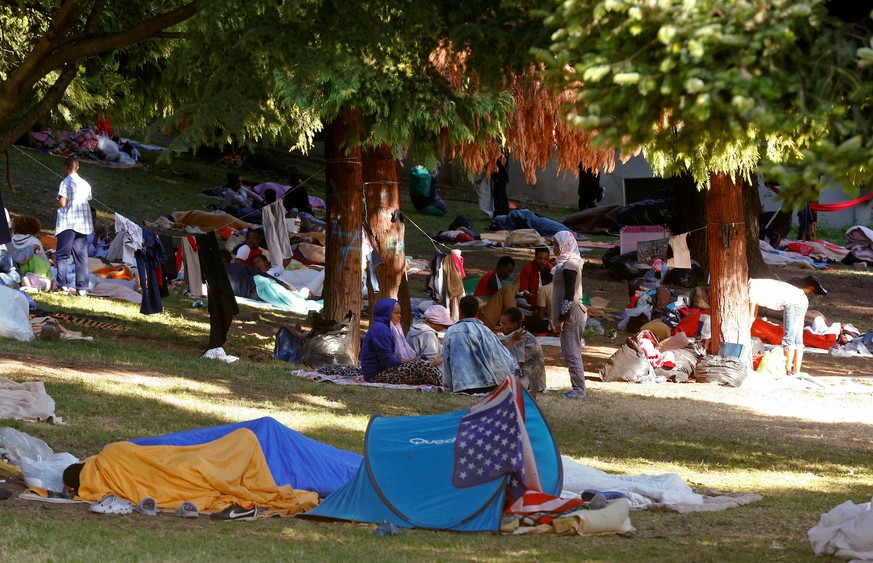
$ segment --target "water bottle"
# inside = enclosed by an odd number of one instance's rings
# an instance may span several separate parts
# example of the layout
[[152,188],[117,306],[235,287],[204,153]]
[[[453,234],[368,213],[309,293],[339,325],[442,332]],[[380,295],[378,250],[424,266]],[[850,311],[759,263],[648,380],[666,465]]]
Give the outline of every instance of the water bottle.
[[377,527],[374,533],[377,536],[398,535],[403,533],[402,529],[398,528],[391,523],[383,520]]

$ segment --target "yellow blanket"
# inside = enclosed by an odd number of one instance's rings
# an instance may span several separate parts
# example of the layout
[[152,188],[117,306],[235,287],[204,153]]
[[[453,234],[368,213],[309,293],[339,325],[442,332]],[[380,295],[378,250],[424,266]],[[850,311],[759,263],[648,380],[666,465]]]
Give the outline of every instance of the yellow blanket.
[[174,509],[184,501],[192,501],[202,512],[217,512],[233,504],[267,507],[294,514],[312,509],[318,504],[318,495],[313,492],[296,490],[289,485],[277,486],[271,473],[257,437],[248,429],[241,428],[215,441],[200,445],[188,446],[139,446],[127,441],[109,444],[97,455],[86,460],[80,479],[79,497],[95,502],[107,494],[114,494],[135,503],[146,497],[154,497],[158,507],[164,509]]

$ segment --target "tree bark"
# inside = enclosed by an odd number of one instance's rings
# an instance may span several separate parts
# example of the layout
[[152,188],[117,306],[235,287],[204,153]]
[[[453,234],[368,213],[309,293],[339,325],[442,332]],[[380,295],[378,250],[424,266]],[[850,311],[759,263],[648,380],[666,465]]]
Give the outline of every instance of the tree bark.
[[764,262],[759,243],[760,238],[759,219],[762,208],[757,182],[749,182],[744,178],[742,187],[745,224],[746,251],[749,276],[753,278],[770,278],[771,274],[768,265]]
[[[401,203],[397,163],[388,144],[362,150],[364,190],[366,206],[366,217],[373,244],[381,257],[383,263],[375,269],[380,291],[378,297],[399,299],[403,316],[402,324],[405,332],[411,326],[412,316],[407,292],[405,301],[400,300],[400,288],[405,278],[406,266],[404,242],[405,238],[405,226],[400,215]],[[375,304],[371,297],[371,307]]]
[[706,195],[707,233],[711,282],[710,293],[712,336],[707,349],[710,353],[717,354],[722,342],[750,344],[748,296],[748,269],[746,259],[746,237],[744,219],[742,182],[737,175],[711,174],[711,186]]
[[347,150],[348,139],[358,139],[358,111],[354,109],[345,109],[325,128],[327,231],[325,262],[324,306],[323,315],[326,319],[340,320],[350,311],[357,315],[351,330],[349,354],[356,360],[360,349],[360,328],[362,275],[361,258],[362,206],[362,168],[360,147]]

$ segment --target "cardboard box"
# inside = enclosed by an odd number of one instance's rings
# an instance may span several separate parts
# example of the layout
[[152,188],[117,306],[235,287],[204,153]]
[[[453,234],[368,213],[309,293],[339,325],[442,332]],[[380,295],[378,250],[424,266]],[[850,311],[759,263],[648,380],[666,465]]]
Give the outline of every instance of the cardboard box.
[[620,229],[620,252],[623,254],[637,251],[637,244],[641,242],[661,239],[673,236],[670,228],[662,226],[625,226]]

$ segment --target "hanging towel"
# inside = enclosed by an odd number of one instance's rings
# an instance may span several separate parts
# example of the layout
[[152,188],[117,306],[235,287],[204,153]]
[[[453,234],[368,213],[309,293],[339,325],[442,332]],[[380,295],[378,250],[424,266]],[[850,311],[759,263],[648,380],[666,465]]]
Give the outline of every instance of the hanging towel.
[[672,268],[679,268],[688,269],[692,268],[690,252],[688,245],[687,238],[689,233],[683,233],[669,238],[669,244],[673,252],[673,258],[668,262],[668,266]]
[[285,222],[285,209],[282,199],[277,199],[276,201],[262,208],[262,224],[266,243],[269,250],[271,262],[271,266],[284,268],[287,260],[290,260],[293,256],[293,251],[291,247],[287,228]]

